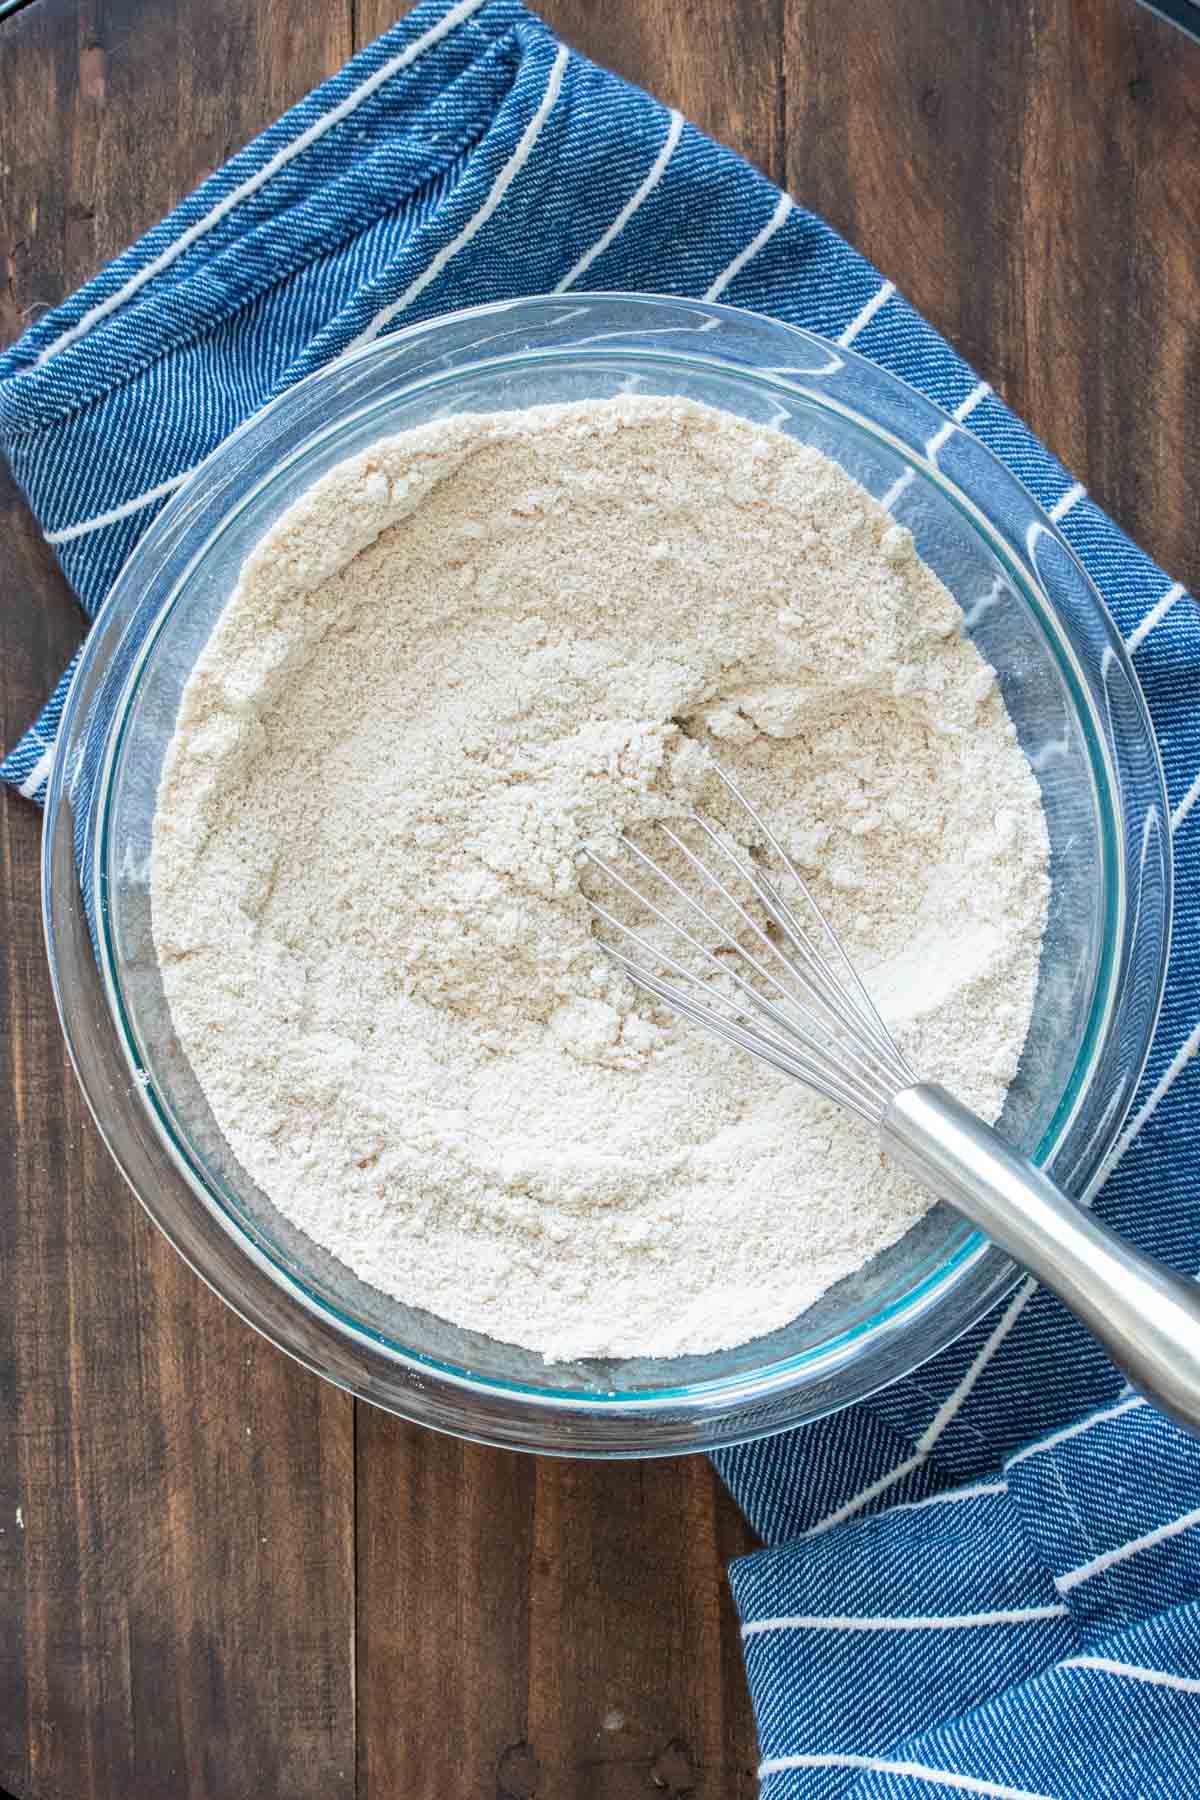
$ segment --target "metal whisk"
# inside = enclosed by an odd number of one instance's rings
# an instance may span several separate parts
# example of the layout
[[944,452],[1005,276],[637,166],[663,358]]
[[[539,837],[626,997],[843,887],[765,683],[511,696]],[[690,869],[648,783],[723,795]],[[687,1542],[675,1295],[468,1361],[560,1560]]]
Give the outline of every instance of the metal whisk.
[[831,925],[774,832],[726,773],[713,769],[734,804],[736,835],[697,812],[689,820],[693,843],[666,823],[647,828],[675,868],[627,836],[620,839],[621,866],[589,849],[585,852],[609,886],[604,898],[590,897],[592,911],[609,933],[598,941],[634,983],[654,1000],[852,1112],[877,1130],[882,1147],[937,1197],[949,1203],[1065,1302],[1139,1390],[1184,1428],[1200,1435],[1200,1285],[1137,1250],[1076,1203],[942,1087],[919,1079],[895,1044]]

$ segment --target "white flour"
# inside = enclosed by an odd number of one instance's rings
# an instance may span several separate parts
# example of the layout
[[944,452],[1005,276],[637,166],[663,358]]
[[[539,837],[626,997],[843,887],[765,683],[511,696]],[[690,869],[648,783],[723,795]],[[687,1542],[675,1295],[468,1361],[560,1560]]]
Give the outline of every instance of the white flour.
[[680,399],[632,398],[450,419],[378,444],[317,483],[257,547],[191,678],[165,767],[154,839],[152,913],[169,1004],[183,1046],[238,1160],[278,1207],[360,1276],[393,1296],[548,1356],[675,1354],[729,1346],[781,1325],[916,1222],[928,1203],[848,1118],[752,1060],[648,1009],[597,950],[581,891],[580,841],[715,802],[704,745],[780,828],[914,1063],[991,1118],[997,1115],[1027,1032],[1047,903],[1047,840],[1038,791],[988,668],[960,630],[960,611],[887,515],[834,464],[787,438]]

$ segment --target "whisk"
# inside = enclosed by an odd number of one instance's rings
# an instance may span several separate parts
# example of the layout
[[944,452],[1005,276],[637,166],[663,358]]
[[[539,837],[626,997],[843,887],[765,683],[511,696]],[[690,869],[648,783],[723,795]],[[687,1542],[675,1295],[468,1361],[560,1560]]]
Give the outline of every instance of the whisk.
[[612,905],[591,896],[591,910],[608,932],[598,940],[631,981],[660,1004],[855,1114],[876,1130],[882,1147],[934,1195],[950,1204],[1061,1299],[1101,1344],[1132,1385],[1186,1430],[1200,1434],[1200,1285],[1134,1248],[1072,1199],[940,1085],[920,1079],[898,1049],[835,932],[776,835],[728,774],[715,767],[741,827],[734,836],[698,811],[691,816],[688,838],[664,822],[648,828],[651,839],[670,847],[673,872],[641,842],[622,836],[619,859],[585,852],[608,882]]

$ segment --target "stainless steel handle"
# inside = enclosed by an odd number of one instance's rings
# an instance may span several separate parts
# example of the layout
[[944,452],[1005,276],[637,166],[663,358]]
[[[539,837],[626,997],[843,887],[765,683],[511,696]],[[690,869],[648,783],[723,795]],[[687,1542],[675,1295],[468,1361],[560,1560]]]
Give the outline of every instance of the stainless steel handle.
[[896,1095],[880,1126],[883,1147],[925,1186],[954,1207],[1055,1293],[1093,1334],[1134,1387],[1183,1428],[1200,1436],[1200,1285],[1134,1248],[1070,1199],[1041,1171],[1007,1147],[991,1128],[936,1084],[917,1084]]

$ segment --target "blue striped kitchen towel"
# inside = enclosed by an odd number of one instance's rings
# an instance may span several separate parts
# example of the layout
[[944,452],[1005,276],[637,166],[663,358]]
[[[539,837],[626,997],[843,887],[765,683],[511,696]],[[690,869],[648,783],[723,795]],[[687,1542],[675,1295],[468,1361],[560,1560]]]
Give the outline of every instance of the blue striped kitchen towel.
[[[1098,1209],[1118,1227],[1181,1267],[1200,1267],[1200,1219],[1192,1142],[1200,1099],[1200,619],[1190,599],[1121,534],[1045,449],[882,277],[820,221],[665,107],[566,49],[514,0],[428,0],[220,170],[163,222],[0,357],[0,439],[17,478],[89,616],[164,500],[251,410],[351,346],[454,307],[549,290],[630,288],[722,299],[808,327],[868,355],[916,385],[999,454],[1058,521],[1102,591],[1136,659],[1162,746],[1173,813],[1179,911],[1167,998],[1148,1073]],[[1122,1390],[1114,1370],[1050,1298],[1027,1281],[1000,1312],[914,1377],[825,1423],[719,1457],[724,1476],[771,1547],[733,1569],[770,1800],[789,1795],[1173,1796],[1200,1794],[1200,1452]],[[2,770],[28,798],[43,797],[65,691],[62,684]]]

